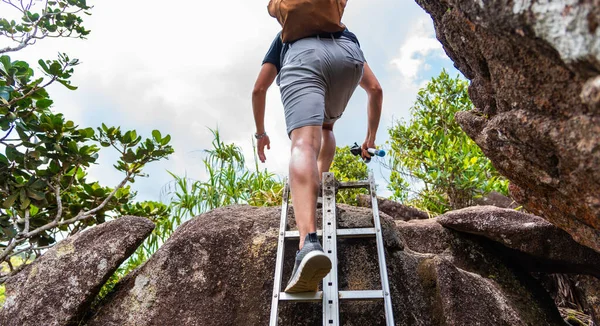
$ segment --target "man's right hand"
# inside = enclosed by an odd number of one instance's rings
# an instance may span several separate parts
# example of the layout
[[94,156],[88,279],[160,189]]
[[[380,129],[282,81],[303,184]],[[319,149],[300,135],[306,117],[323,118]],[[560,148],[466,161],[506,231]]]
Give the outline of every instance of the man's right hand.
[[265,145],[269,151],[270,149],[270,141],[269,136],[266,135],[257,140],[257,148],[259,160],[263,163],[265,163],[266,159],[265,152]]
[[362,146],[362,158],[370,158],[371,156],[367,151],[368,148],[375,148],[375,143],[374,143],[379,125],[381,115],[383,100],[383,92],[380,84],[373,72],[367,63],[365,63],[363,76],[359,85],[367,92],[368,98],[368,126],[366,139]]
[[369,148],[376,148],[374,141],[366,140],[365,141],[361,146],[362,152],[361,150],[361,155],[363,159],[370,159],[372,156],[368,151]]

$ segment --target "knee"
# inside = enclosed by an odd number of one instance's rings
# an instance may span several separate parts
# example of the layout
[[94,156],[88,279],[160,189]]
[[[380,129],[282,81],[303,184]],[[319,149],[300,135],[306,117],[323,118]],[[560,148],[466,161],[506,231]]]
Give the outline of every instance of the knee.
[[317,148],[316,144],[312,139],[304,138],[293,139],[295,140],[292,143],[291,150],[291,154],[293,158],[298,156],[305,157],[308,155],[312,155],[318,152],[319,148]]

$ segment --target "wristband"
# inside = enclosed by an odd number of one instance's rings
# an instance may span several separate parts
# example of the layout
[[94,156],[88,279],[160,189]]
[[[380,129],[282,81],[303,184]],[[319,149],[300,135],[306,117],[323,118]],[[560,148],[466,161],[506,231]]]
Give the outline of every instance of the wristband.
[[267,134],[266,132],[259,134],[255,134],[254,136],[257,140],[262,138],[268,135]]

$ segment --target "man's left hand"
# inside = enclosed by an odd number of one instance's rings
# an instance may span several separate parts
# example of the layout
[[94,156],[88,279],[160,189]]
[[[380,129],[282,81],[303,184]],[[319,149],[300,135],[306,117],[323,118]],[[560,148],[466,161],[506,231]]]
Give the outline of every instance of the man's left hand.
[[257,140],[257,148],[259,160],[263,163],[265,163],[266,159],[265,152],[265,145],[269,151],[270,149],[270,141],[269,136],[266,135]]

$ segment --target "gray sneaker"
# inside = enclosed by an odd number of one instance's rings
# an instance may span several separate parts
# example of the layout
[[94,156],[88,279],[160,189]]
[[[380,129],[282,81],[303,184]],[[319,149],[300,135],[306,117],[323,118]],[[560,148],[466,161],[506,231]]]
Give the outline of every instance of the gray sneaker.
[[329,273],[332,267],[332,263],[323,250],[320,244],[316,233],[310,233],[306,236],[303,248],[297,252],[296,256],[295,265],[290,279],[284,292],[288,293],[311,292],[316,292],[320,281]]

